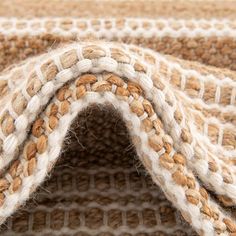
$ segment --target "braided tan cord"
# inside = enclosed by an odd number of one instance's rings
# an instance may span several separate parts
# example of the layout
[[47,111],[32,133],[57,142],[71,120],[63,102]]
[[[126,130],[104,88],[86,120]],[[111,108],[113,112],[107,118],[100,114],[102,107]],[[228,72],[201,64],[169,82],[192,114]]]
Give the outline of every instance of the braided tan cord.
[[[200,177],[206,187],[213,190],[220,196],[227,197],[235,204],[235,180],[234,171],[229,167],[229,163],[218,157],[210,148],[215,144],[202,141],[202,134],[197,135],[192,132],[198,132],[194,116],[188,114],[188,105],[193,110],[192,97],[189,103],[182,100],[183,92],[174,90],[168,76],[157,64],[164,60],[167,62],[165,66],[173,68],[172,62],[155,53],[150,54],[155,62],[151,64],[132,52],[125,46],[103,43],[85,43],[71,45],[60,50],[41,57],[40,62],[26,64],[17,70],[19,74],[23,71],[19,88],[14,86],[14,74],[10,72],[8,81],[10,94],[6,93],[1,99],[7,98],[10,102],[1,104],[1,136],[3,152],[1,156],[1,169],[6,168],[2,173],[0,198],[1,202],[0,214],[3,222],[16,208],[20,204],[27,199],[29,195],[43,180],[60,153],[63,140],[72,121],[80,111],[91,103],[110,103],[119,110],[128,128],[141,160],[153,179],[163,190],[170,201],[179,209],[186,220],[192,224],[196,231],[201,234],[210,235],[222,234],[229,235],[236,232],[236,227],[233,218],[225,213],[213,199],[196,177]],[[17,158],[8,169],[7,166],[17,154]],[[27,130],[31,126],[30,135],[27,139]],[[145,50],[138,48],[139,52],[145,54]],[[185,76],[181,68],[180,75]],[[225,107],[226,111],[232,107]],[[226,139],[227,146],[230,140]],[[200,72],[196,71],[192,73],[198,74]],[[206,76],[202,75],[204,82]],[[113,72],[109,74],[103,72]]]
[[[197,151],[195,155],[198,155],[198,158],[193,161],[197,161],[198,165],[195,163],[193,167],[195,169],[197,169],[198,173],[203,180],[207,182],[211,183],[215,190],[222,195],[226,195],[225,194],[229,197],[234,201],[235,197],[234,182],[234,175],[230,169],[231,168],[227,167],[227,163],[222,163],[222,161],[216,159],[218,158],[214,157],[213,153],[208,154],[205,150],[200,148],[200,151],[198,146],[196,147]],[[176,130],[182,129],[183,127],[185,133],[184,137],[185,143],[186,141],[186,131],[188,134],[189,127],[185,127],[184,120],[185,114],[180,114],[184,117],[180,123],[181,124],[176,123],[176,128],[170,129],[169,132],[174,132],[176,143],[179,143],[179,139],[178,135],[182,135],[180,134],[182,133],[176,134]],[[12,142],[14,142],[14,136],[10,135],[10,142],[8,138],[7,140],[6,138],[6,149],[8,152],[7,148],[8,146],[11,148],[10,151],[14,152]],[[149,72],[145,67],[138,63],[135,63],[135,65],[138,69],[138,71],[145,72],[148,74]],[[173,94],[171,90],[167,90],[169,94],[168,97],[169,100],[169,97],[173,99]],[[29,90],[24,88],[22,94],[29,98],[30,96],[24,91],[27,90],[25,91]],[[191,136],[187,135],[189,136],[187,142],[196,142],[196,139],[192,140]],[[148,84],[143,83],[144,86],[146,86],[146,90],[151,94],[149,89],[152,87],[147,87]],[[64,53],[67,57],[71,56],[73,50],[70,50],[70,53]],[[42,78],[42,75],[38,69],[40,67],[36,66],[36,71]],[[157,106],[158,111],[161,113],[163,109],[162,106]],[[164,118],[164,121],[168,127],[171,121],[169,120],[165,120]],[[176,103],[175,105],[175,100],[173,100],[171,105],[175,110]],[[206,178],[206,174],[209,170],[209,174],[211,174],[211,178]],[[12,159],[8,158],[5,158],[7,162],[5,164],[6,164]],[[99,52],[100,54],[102,50],[103,50],[104,53],[108,50],[105,48],[100,51]],[[183,145],[178,145],[178,148],[182,148],[186,146]],[[38,86],[39,82],[35,83],[35,81],[34,80],[33,84]],[[222,175],[224,179],[219,179],[219,173],[221,177]],[[10,111],[4,113],[6,113],[12,112],[11,106],[10,105]],[[22,126],[21,118],[22,120],[22,115],[20,118],[20,122],[19,122]],[[191,159],[190,155],[192,155],[192,150],[188,156]],[[131,59],[130,58],[126,58],[126,62]],[[203,159],[203,155],[205,155],[207,159]],[[102,65],[101,68],[106,67],[106,65]],[[104,61],[104,59],[103,59],[99,61],[101,61],[102,64]],[[88,62],[88,65],[91,66],[91,62]],[[30,92],[32,89],[30,85],[29,86]],[[134,60],[138,61],[138,59],[134,57]],[[59,62],[57,58],[57,63],[61,64],[60,61]],[[23,133],[21,132],[20,132],[22,137],[23,137]],[[205,167],[203,169],[202,167],[203,163]],[[94,47],[99,50],[100,50],[100,48],[99,48]],[[153,76],[158,78],[160,77],[158,76]],[[164,91],[164,85],[162,85],[162,86]],[[62,64],[58,66],[62,67]],[[181,104],[179,109],[181,110]],[[189,164],[192,164],[191,160]],[[28,80],[31,81],[31,78]],[[35,109],[35,106],[32,108]],[[172,109],[170,108],[165,108],[168,109]],[[110,54],[108,51],[108,55]],[[41,81],[43,80],[41,77]],[[159,103],[160,105],[160,101],[158,101]],[[176,113],[180,113],[179,111]],[[37,96],[36,99],[38,99]],[[33,112],[35,112],[34,109]],[[221,187],[224,186],[224,188]],[[113,67],[109,68],[110,69]],[[50,91],[51,92],[54,90]],[[22,96],[21,94],[20,97]],[[4,117],[6,116],[5,114]],[[194,129],[194,124],[193,127]],[[3,164],[4,165],[4,161]]]

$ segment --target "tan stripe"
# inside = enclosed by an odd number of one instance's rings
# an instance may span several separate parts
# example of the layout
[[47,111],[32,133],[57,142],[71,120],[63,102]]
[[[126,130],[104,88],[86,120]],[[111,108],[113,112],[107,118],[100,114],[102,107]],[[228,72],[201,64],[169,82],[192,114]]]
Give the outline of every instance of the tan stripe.
[[236,13],[236,1],[216,1],[212,4],[213,1],[204,1],[204,5],[197,1],[157,1],[146,0],[140,1],[126,1],[122,0],[118,1],[103,0],[103,1],[84,0],[80,1],[74,0],[66,1],[68,0],[56,0],[52,1],[44,0],[33,1],[27,0],[2,0],[0,3],[0,15],[3,16],[13,17],[38,16],[67,16],[92,17],[102,17],[106,16],[115,17],[123,16],[136,17],[159,17],[192,18],[219,18],[225,17],[230,18],[234,18]]

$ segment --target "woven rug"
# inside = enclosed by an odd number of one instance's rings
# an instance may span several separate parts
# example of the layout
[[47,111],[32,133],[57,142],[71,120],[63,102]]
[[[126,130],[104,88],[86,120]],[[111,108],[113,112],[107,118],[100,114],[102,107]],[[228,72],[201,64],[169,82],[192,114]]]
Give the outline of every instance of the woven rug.
[[1,0],[0,5],[0,203],[0,234],[4,236],[20,235],[29,236],[39,235],[82,236],[96,235],[103,236],[153,236],[236,235],[236,44],[236,1],[217,2],[181,1],[83,1],[71,0],[55,1]]

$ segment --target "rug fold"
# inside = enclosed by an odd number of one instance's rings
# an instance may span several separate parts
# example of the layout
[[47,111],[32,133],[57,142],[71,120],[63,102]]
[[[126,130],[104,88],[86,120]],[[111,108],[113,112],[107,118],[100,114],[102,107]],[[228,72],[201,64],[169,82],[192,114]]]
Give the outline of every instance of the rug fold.
[[[17,73],[23,76],[16,79],[13,75],[15,68],[2,76],[8,78],[2,89],[1,96],[1,137],[2,146],[1,163],[2,175],[1,184],[1,218],[2,222],[20,206],[45,178],[59,156],[63,142],[72,122],[80,112],[91,104],[110,104],[118,110],[125,122],[140,159],[155,183],[159,185],[169,199],[181,212],[184,218],[200,233],[212,236],[215,232],[228,234],[236,232],[234,220],[220,206],[235,205],[235,178],[234,171],[230,165],[230,158],[234,150],[235,141],[227,137],[235,136],[233,124],[223,124],[217,116],[210,119],[201,111],[201,106],[207,110],[224,96],[224,92],[219,94],[218,90],[224,79],[218,78],[211,74],[212,81],[211,86],[216,86],[215,101],[206,103],[204,99],[211,91],[201,91],[203,99],[196,109],[195,98],[188,95],[185,87],[191,77],[191,84],[197,77],[193,78],[189,73],[201,76],[200,84],[207,88],[207,76],[196,70],[183,68],[183,66],[151,51],[146,51],[138,47],[101,42],[91,43],[87,42],[67,46],[28,61],[17,68]],[[204,123],[199,122],[199,118],[211,125],[211,120],[221,126],[220,130],[215,129],[212,133],[206,133]],[[229,83],[228,89],[232,90],[235,82],[233,78],[227,78]],[[224,107],[226,111],[232,107],[232,98]],[[179,88],[177,88],[178,72],[181,79]],[[176,72],[166,75],[169,67]],[[144,59],[146,57],[151,58],[153,63]],[[217,140],[212,139],[213,135],[219,136]],[[214,198],[210,197],[213,190]],[[213,84],[219,81],[220,85]]]
[[[235,207],[236,203],[236,71],[236,40],[236,22],[232,17],[224,18],[189,19],[147,18],[124,18],[126,7],[121,18],[104,18],[52,17],[22,18],[2,16],[0,20],[0,170],[0,220],[2,235],[177,235],[231,235],[236,235]],[[48,198],[39,200],[38,212],[45,213],[45,223],[37,229],[44,216],[37,222],[37,215],[30,209],[26,214],[29,219],[25,220],[23,216],[16,220],[16,230],[14,217],[32,197],[43,195],[39,190],[47,181],[51,181]],[[134,167],[143,168],[139,177],[131,178],[132,174],[138,172]],[[139,181],[143,182],[135,190],[131,187]],[[149,182],[161,190],[149,188]],[[162,222],[172,220],[172,227]],[[53,214],[54,210],[64,211],[61,216],[58,212]],[[151,176],[151,181],[146,180],[145,175]],[[137,164],[133,166],[134,156]],[[71,190],[62,189],[71,186]],[[120,182],[117,190],[116,181]],[[55,11],[62,11],[56,7]]]

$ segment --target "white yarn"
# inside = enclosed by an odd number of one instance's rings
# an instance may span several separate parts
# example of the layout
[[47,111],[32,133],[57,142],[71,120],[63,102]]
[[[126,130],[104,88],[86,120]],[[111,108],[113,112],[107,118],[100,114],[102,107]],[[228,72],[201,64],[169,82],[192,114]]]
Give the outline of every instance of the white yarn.
[[[189,150],[193,147],[188,147],[188,152],[182,148],[184,143],[180,142],[180,130],[182,127],[177,124],[171,117],[173,117],[174,111],[169,104],[165,103],[165,96],[162,91],[157,89],[154,86],[151,90],[151,94],[148,96],[152,96],[153,101],[158,113],[162,115],[165,126],[173,136],[175,141],[175,146],[177,150],[182,149],[183,152],[192,156],[187,156],[187,159],[192,159],[194,150]],[[131,65],[122,63],[118,63],[117,70],[117,74],[126,77],[132,81],[139,77],[143,73],[136,72]],[[69,68],[59,72],[56,77],[56,81],[60,83],[55,85],[53,93],[57,89],[63,85],[61,84],[68,81],[74,77],[73,71]],[[95,61],[97,66],[96,69],[98,72],[102,72],[103,65],[107,66],[107,62],[102,60],[91,60],[93,66],[93,61]],[[44,105],[48,101],[48,97],[42,95],[41,100],[41,104]],[[77,51],[81,51],[81,46],[77,45],[68,47],[71,49],[75,48]],[[145,90],[146,94],[150,93],[150,86],[145,86],[144,90]],[[38,109],[39,104],[32,103],[32,109]],[[29,118],[29,122],[32,122],[34,118],[38,114],[34,114]],[[201,169],[197,170],[195,164],[190,166],[201,174]],[[17,141],[19,145],[22,142],[25,136],[21,134],[22,139]],[[205,163],[206,166],[208,166],[207,162],[207,158],[203,156]],[[5,164],[10,162],[11,158],[8,158]],[[216,181],[215,180],[212,187],[216,187],[215,185]],[[231,198],[235,199],[235,195],[233,196],[230,195]],[[108,52],[107,46],[103,45],[104,49],[105,47]],[[211,180],[210,179],[206,179],[207,183]],[[39,102],[39,98],[37,97],[36,101]],[[205,177],[200,175],[201,179]],[[53,58],[56,58],[56,53]],[[57,57],[60,58],[60,53]],[[231,193],[225,193],[227,195]],[[146,76],[142,78],[147,78]],[[168,89],[167,91],[171,93]],[[171,126],[168,125],[171,123]],[[57,59],[57,63],[59,63]],[[36,95],[39,96],[40,94]],[[142,83],[145,84],[145,82]],[[191,164],[191,160],[190,163]]]
[[[182,36],[186,36],[191,38],[196,37],[210,37],[214,36],[221,37],[235,37],[236,33],[236,28],[231,26],[234,21],[226,19],[213,19],[203,22],[200,20],[194,19],[186,20],[170,18],[161,18],[154,20],[146,18],[126,18],[124,27],[121,28],[116,26],[116,18],[98,19],[95,20],[100,21],[100,25],[99,29],[93,27],[91,19],[81,18],[68,18],[72,23],[72,28],[65,30],[60,26],[61,18],[56,17],[44,18],[35,18],[24,20],[26,19],[8,18],[0,17],[0,33],[7,35],[31,35],[35,36],[41,34],[48,33],[46,26],[47,21],[53,22],[57,25],[50,32],[50,33],[62,36],[80,35],[80,37],[85,37],[89,34],[95,35],[98,38],[104,37],[111,39],[114,37],[123,38],[129,35],[138,39],[141,35],[144,38],[151,38],[157,35],[161,38],[168,36],[171,37],[178,38]],[[77,22],[85,22],[87,26],[87,30],[82,30],[76,27]],[[104,20],[110,21],[113,26],[111,29],[107,29],[104,24]],[[26,23],[26,28],[18,29],[15,23]],[[8,22],[13,26],[7,30],[3,24]],[[143,28],[142,23],[146,22],[151,26],[147,29]],[[133,22],[139,26],[134,29],[129,25]],[[202,23],[208,24],[210,28],[202,28]],[[34,23],[39,23],[40,25],[37,29],[33,28]],[[193,29],[189,28],[187,24],[192,24],[196,27]],[[179,29],[174,29],[172,25],[180,25]],[[165,26],[161,28],[157,28],[159,23]],[[217,25],[220,25],[222,29],[217,28]]]
[[[133,129],[130,130],[132,135],[139,135],[142,140],[147,140],[147,134],[140,130],[140,120],[135,116],[126,111],[129,109],[128,104],[123,101],[119,101],[112,93],[106,92],[103,98],[99,98],[99,95],[91,92],[85,97],[84,101],[80,100],[72,104],[72,113],[74,109],[73,115],[67,114],[59,120],[59,124],[58,128],[60,131],[55,130],[50,134],[48,136],[50,150],[41,155],[45,156],[42,158],[38,157],[40,160],[37,165],[36,179],[32,180],[38,184],[43,180],[46,173],[42,168],[49,165],[50,160],[47,160],[47,157],[52,160],[55,160],[58,156],[60,147],[61,147],[64,137],[71,121],[75,118],[79,111],[86,107],[89,103],[93,102],[100,103],[104,103],[104,101],[108,101],[112,103],[117,109],[122,109],[122,113],[125,120],[129,120],[133,125]],[[158,161],[158,157],[154,157],[158,154],[145,146],[147,142],[143,141],[140,147],[136,150],[144,150],[154,163],[152,168],[153,168],[154,173],[158,174],[165,173],[165,176],[162,177],[166,179],[165,183],[167,186],[169,182],[173,181],[170,175],[170,173],[164,170],[159,170],[160,166],[156,162]],[[183,199],[185,199],[185,195],[181,188],[173,183],[173,184],[165,189],[174,189],[174,191],[177,195],[177,203],[181,209],[186,209],[186,202],[183,202]],[[209,227],[209,225],[204,228],[208,236],[209,235],[213,235],[213,226]],[[198,228],[202,227],[202,223],[197,221],[193,224]],[[191,209],[191,214],[201,214],[195,211],[196,207]],[[20,195],[19,198],[22,202],[26,197]],[[6,202],[3,207],[8,207]],[[199,216],[193,215],[198,219]],[[11,208],[8,213],[13,209]],[[59,145],[55,145],[56,142]],[[20,193],[14,193],[15,195]],[[23,184],[24,188],[26,186]],[[23,178],[23,182],[25,181]],[[5,215],[5,211],[3,211]]]
[[[28,106],[22,115],[25,119],[24,122],[28,122],[28,125],[19,126],[14,133],[4,139],[4,143],[3,148],[7,155],[14,153],[16,146],[20,145],[24,140],[26,136],[26,127],[31,124],[39,112],[39,108],[47,103],[56,90],[64,84],[77,76],[81,73],[77,68],[81,68],[86,72],[94,71],[103,72],[111,61],[112,65],[111,70],[117,74],[125,77],[129,80],[139,82],[145,92],[152,100],[159,115],[163,118],[165,128],[171,135],[174,141],[175,147],[177,151],[181,151],[187,157],[189,166],[198,173],[199,177],[204,180],[204,183],[209,183],[220,193],[224,194],[231,197],[235,202],[235,196],[236,190],[232,184],[226,184],[219,179],[219,175],[212,173],[208,168],[208,160],[207,153],[203,152],[202,158],[197,151],[197,143],[191,145],[180,141],[180,131],[186,125],[182,123],[179,125],[174,119],[174,113],[176,108],[176,104],[172,106],[165,101],[165,95],[172,92],[168,89],[164,92],[154,87],[150,76],[135,71],[133,66],[129,64],[120,63],[104,58],[91,60],[83,59],[84,63],[80,64],[77,63],[76,66],[60,71],[57,75],[55,79],[45,84],[40,92],[29,99]],[[151,159],[153,163],[153,171],[157,176],[161,174],[166,181],[165,191],[171,194],[176,193],[177,204],[179,209],[186,210],[192,214],[199,220],[194,223],[194,227],[200,230],[203,226],[206,235],[213,235],[213,225],[208,225],[204,226],[202,221],[200,212],[196,212],[194,208],[190,205],[188,209],[184,200],[185,196],[182,188],[171,182],[173,181],[169,173],[161,169],[157,162],[159,153],[153,152],[147,145],[147,134],[139,130],[140,122],[144,117],[139,118],[135,116],[131,118],[133,127],[130,132],[134,135],[138,135],[142,140],[140,149],[148,155]],[[67,131],[69,124],[65,121],[72,122],[71,117],[64,118],[65,124],[55,134],[53,144],[52,149],[45,153],[39,162],[37,168],[36,179],[28,180],[27,185],[32,181],[37,185],[43,180],[47,173],[44,168],[49,164],[50,160],[55,160],[58,156],[63,139]],[[73,105],[72,108],[76,110],[74,115],[77,116],[78,110],[92,102],[101,103],[105,101],[112,101],[115,106],[116,100],[113,101],[113,95],[109,93],[105,93],[104,99],[101,99],[92,92],[86,96],[87,102],[83,102],[79,101],[78,105]],[[117,103],[122,111],[125,120],[130,120],[130,114],[127,114],[127,110],[128,104],[120,101]],[[21,193],[14,193],[12,199],[13,204],[19,198],[21,203],[26,199],[26,195],[21,195]],[[6,215],[14,210],[14,205],[8,206],[8,200],[3,207],[7,207]],[[0,162],[1,167],[3,167],[12,160],[10,158],[4,162]],[[108,51],[110,45],[107,47],[103,46]],[[54,54],[59,58],[61,54]],[[129,97],[129,104],[133,97]],[[4,107],[8,109],[9,103]],[[198,141],[200,136],[194,138]],[[15,137],[19,138],[16,143]],[[207,173],[209,178],[204,177]],[[77,45],[73,47],[77,50]],[[55,142],[59,145],[56,147]],[[24,184],[22,188],[26,188]],[[115,91],[114,86],[112,91]],[[50,159],[47,159],[48,155]],[[59,67],[60,70],[60,62]]]

